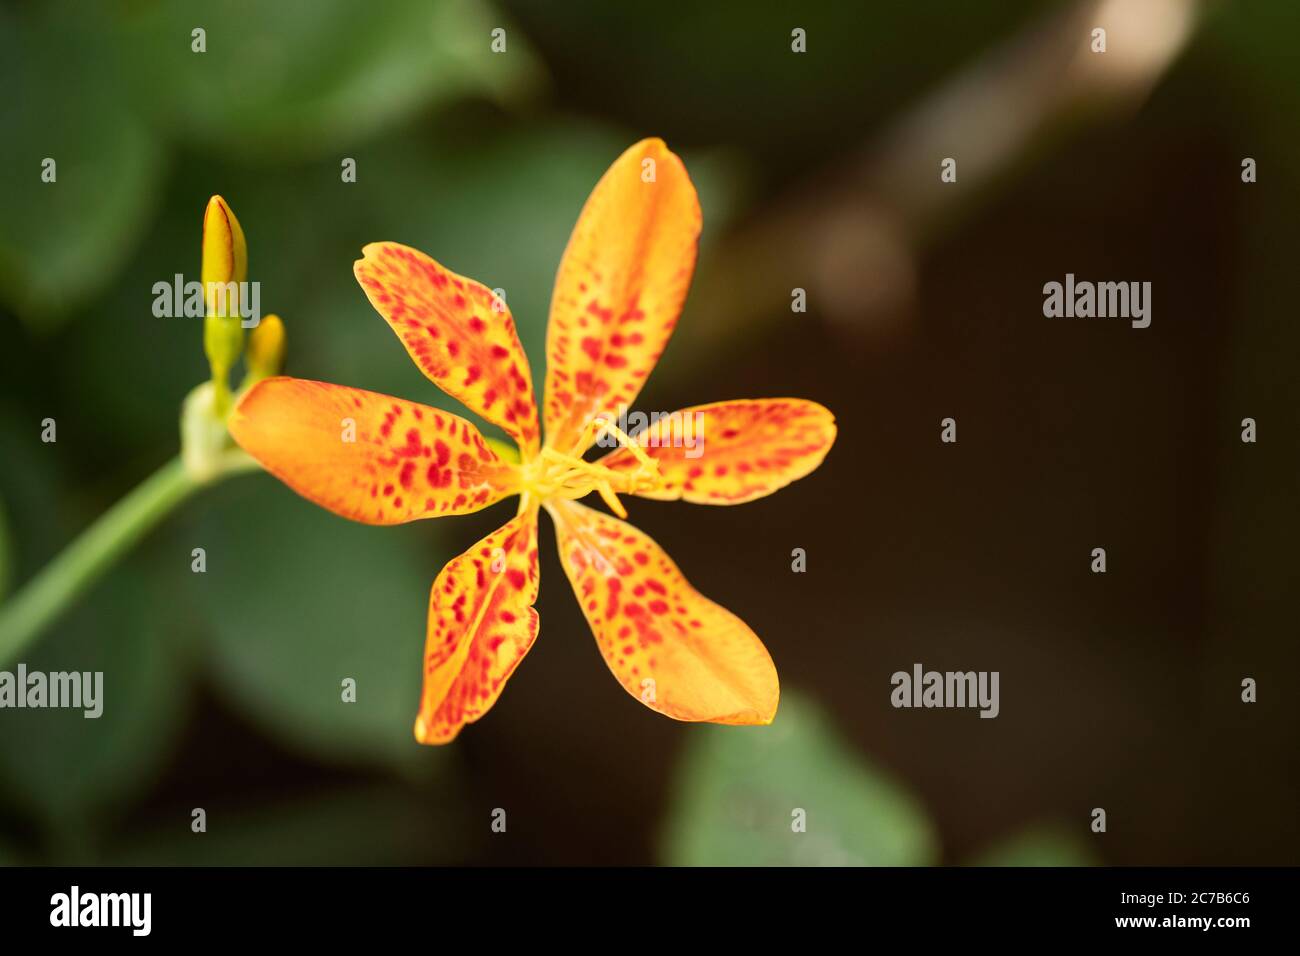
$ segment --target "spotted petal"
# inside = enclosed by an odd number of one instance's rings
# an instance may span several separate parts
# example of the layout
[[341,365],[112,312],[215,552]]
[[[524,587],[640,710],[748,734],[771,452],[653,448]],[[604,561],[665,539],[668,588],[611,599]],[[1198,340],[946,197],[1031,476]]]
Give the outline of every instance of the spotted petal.
[[761,641],[738,617],[698,593],[657,543],[634,526],[574,502],[558,501],[548,506],[556,525],[561,560],[608,666],[626,690],[652,709],[679,720],[739,724],[770,724],[777,709],[779,690],[776,668]]
[[227,423],[232,436],[253,458],[300,495],[337,514],[366,524],[391,525],[422,518],[474,512],[518,491],[518,469],[500,460],[472,424],[448,412],[358,389],[286,377],[264,379],[242,398]]
[[506,302],[479,283],[453,273],[422,252],[394,242],[366,244],[362,259],[354,263],[354,272],[371,303],[399,337],[411,357],[429,379],[483,418],[503,428],[530,457],[538,446],[538,423],[530,370]]
[[414,733],[420,743],[439,744],[451,741],[465,724],[476,721],[494,705],[505,683],[531,647],[539,630],[539,617],[533,606],[538,595],[537,512],[535,507],[527,510],[447,564],[435,581],[430,596],[422,698]]
[[[691,407],[654,420],[635,436],[647,455],[658,462],[662,487],[637,493],[643,497],[722,505],[737,504],[763,497],[812,472],[823,460],[837,436],[832,412],[817,403],[800,399],[762,399],[729,401]],[[599,462],[615,471],[635,471],[639,461],[629,449],[620,447]]]
[[702,219],[696,192],[680,159],[659,139],[646,139],[624,152],[601,178],[580,214],[559,267],[549,318],[544,408],[547,446],[566,453],[581,454],[574,447],[588,421],[597,413],[616,414],[620,404],[631,405],[663,350],[676,323],[692,277]]

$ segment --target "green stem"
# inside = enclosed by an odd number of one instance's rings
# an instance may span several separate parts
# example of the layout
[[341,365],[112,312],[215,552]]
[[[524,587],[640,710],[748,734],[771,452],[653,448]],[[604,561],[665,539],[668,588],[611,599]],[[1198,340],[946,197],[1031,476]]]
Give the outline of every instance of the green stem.
[[[28,648],[38,636],[119,558],[180,503],[203,484],[185,471],[181,460],[178,456],[163,466],[109,509],[11,598],[0,605],[0,666],[12,662]],[[230,452],[223,461],[222,476],[251,467],[251,461],[240,452]]]

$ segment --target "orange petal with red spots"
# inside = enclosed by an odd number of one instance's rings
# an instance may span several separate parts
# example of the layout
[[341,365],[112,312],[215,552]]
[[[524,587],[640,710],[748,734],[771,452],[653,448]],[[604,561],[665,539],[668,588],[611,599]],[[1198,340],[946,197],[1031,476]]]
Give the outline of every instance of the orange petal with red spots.
[[421,705],[415,724],[415,736],[420,743],[439,744],[450,742],[465,724],[476,721],[494,705],[505,683],[531,647],[539,630],[539,617],[533,606],[538,595],[537,510],[534,506],[450,561],[434,582],[430,598]]
[[530,457],[538,447],[538,421],[529,365],[505,301],[479,283],[453,273],[422,252],[395,242],[370,243],[363,248],[363,259],[355,261],[354,272],[371,303],[401,339],[411,357],[429,379],[486,420],[502,427]]
[[619,404],[630,405],[662,352],[677,321],[693,274],[702,219],[696,192],[680,159],[659,139],[645,139],[625,151],[601,178],[584,206],[565,251],[556,280],[549,319],[544,407],[547,445],[563,453],[580,454],[574,447],[591,416],[602,413],[616,416]]
[[607,664],[624,689],[652,709],[678,720],[738,724],[767,724],[774,718],[779,698],[778,676],[769,654],[757,636],[736,616],[698,593],[654,540],[629,524],[579,504],[560,500],[547,505],[556,525],[561,560]]
[[[692,503],[726,505],[744,503],[772,493],[817,469],[831,447],[837,431],[832,412],[817,403],[800,399],[761,399],[728,401],[691,407],[654,420],[634,437],[647,455],[658,462],[662,486],[638,495],[661,500],[683,499]],[[599,461],[614,471],[636,471],[639,462],[629,449],[620,448]]]
[[227,423],[232,436],[258,462],[297,493],[339,515],[367,524],[392,525],[429,517],[474,512],[518,491],[518,468],[500,460],[472,424],[448,412],[354,388],[278,376],[258,383],[241,399]]

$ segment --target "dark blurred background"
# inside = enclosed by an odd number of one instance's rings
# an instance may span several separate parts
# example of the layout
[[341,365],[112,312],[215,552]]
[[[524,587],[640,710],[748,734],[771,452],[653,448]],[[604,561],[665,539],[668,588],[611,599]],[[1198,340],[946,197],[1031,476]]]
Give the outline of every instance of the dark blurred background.
[[[540,638],[493,710],[446,749],[413,741],[428,586],[444,562],[501,522],[510,505],[466,518],[383,529],[352,525],[306,503],[264,474],[234,478],[186,503],[23,658],[31,669],[105,671],[106,713],[0,710],[0,861],[73,863],[930,863],[1293,864],[1300,862],[1295,543],[1299,538],[1294,232],[1300,207],[1300,6],[1288,0],[664,5],[447,0],[55,3],[0,3],[0,381],[0,592],[11,593],[109,505],[176,452],[179,401],[206,375],[199,322],[151,315],[154,282],[197,275],[203,204],[219,192],[242,219],[263,304],[288,324],[287,372],[454,407],[423,378],[367,303],[350,270],[364,242],[400,240],[507,294],[540,383],[551,280],[580,206],[605,167],[632,141],[656,134],[682,155],[701,193],[706,236],[679,330],[638,404],[662,410],[733,397],[798,395],[836,412],[840,439],[820,471],[773,496],[735,509],[630,501],[631,518],[666,547],[701,591],[743,616],[767,643],[782,676],[783,707],[770,729],[678,725],[636,704],[609,678],[544,530]],[[889,676],[918,662],[935,670],[1000,670],[1002,714],[891,708]],[[1152,282],[1152,324],[1042,317],[1042,286],[1065,277]],[[58,159],[58,184],[39,182],[43,157]],[[1089,573],[1092,548],[1107,548],[1108,573]],[[939,421],[956,418],[959,442],[941,444]],[[358,703],[340,703],[341,678],[357,679]],[[1089,831],[1092,807],[1107,809],[1107,833]],[[808,811],[808,833],[791,834],[792,808]],[[58,420],[57,444],[39,441],[43,418]],[[1258,703],[1240,702],[1242,678],[1258,681]],[[190,573],[193,547],[206,548],[208,572]],[[1258,443],[1239,440],[1245,416],[1258,421]],[[943,158],[957,159],[957,183],[939,181]],[[1090,51],[1092,28],[1107,29],[1107,53]],[[190,832],[194,807],[207,810],[208,832]],[[1242,183],[1243,158],[1258,161],[1258,183]],[[807,290],[808,312],[791,312],[792,289]],[[493,809],[507,810],[507,833],[490,832]],[[807,573],[791,573],[794,547],[807,550]],[[342,159],[356,159],[357,182],[340,182]],[[792,29],[806,30],[807,53],[791,52]],[[206,30],[206,53],[190,52],[193,28]]]

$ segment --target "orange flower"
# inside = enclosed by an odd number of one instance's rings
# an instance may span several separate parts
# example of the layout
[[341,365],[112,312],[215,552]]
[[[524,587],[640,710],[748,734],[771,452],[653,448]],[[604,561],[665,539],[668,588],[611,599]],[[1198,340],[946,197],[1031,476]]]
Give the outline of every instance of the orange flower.
[[[652,709],[678,720],[738,724],[770,724],[780,696],[777,674],[764,645],[740,619],[695,591],[665,552],[649,537],[628,523],[617,494],[732,505],[768,494],[816,469],[835,439],[834,418],[823,406],[797,399],[738,400],[688,408],[629,437],[616,423],[617,410],[631,405],[674,329],[693,272],[702,217],[695,191],[679,158],[659,139],[646,139],[627,150],[602,177],[582,211],[559,267],[549,320],[542,445],[530,370],[506,304],[482,285],[451,272],[421,252],[392,242],[367,245],[354,271],[367,295],[428,379],[516,440],[520,463],[501,458],[474,425],[449,412],[352,388],[283,377],[262,380],[241,399],[228,426],[243,449],[299,494],[344,517],[375,525],[480,510],[512,494],[521,496],[517,516],[445,566],[430,592],[423,693],[414,733],[422,743],[446,743],[491,707],[538,633],[538,512],[544,507],[554,521],[562,562],[608,666],[626,690]],[[593,443],[607,436],[620,446],[597,462],[583,458]],[[591,491],[600,494],[619,519],[577,503]],[[685,421],[704,425],[691,442],[680,441]]]

